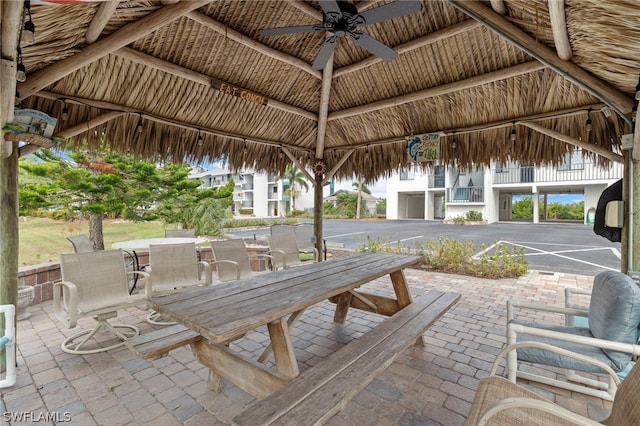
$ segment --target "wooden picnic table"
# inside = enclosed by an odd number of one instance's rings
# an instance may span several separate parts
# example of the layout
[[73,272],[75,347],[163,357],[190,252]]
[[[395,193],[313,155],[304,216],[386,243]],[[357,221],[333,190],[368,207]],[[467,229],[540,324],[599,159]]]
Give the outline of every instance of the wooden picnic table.
[[[301,266],[200,289],[187,291],[150,299],[150,308],[200,334],[203,338],[191,343],[197,359],[210,369],[209,388],[219,392],[222,387],[222,379],[226,379],[258,398],[264,398],[300,375],[289,330],[307,307],[327,299],[337,303],[334,321],[344,323],[349,306],[390,316],[410,304],[412,300],[403,270],[422,261],[422,256],[377,253],[372,254],[360,254]],[[229,349],[228,343],[263,325],[267,325],[271,344],[257,361],[248,359]],[[389,274],[396,299],[359,292],[355,289],[368,282]],[[277,371],[270,370],[258,361],[265,361],[272,351],[274,356]]]

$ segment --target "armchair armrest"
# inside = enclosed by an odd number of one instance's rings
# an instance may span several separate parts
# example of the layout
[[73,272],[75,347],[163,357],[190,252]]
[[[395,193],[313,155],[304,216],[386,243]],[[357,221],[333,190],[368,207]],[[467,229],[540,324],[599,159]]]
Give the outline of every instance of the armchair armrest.
[[213,260],[209,262],[211,266],[212,265],[223,264],[227,264],[231,265],[235,268],[236,274],[236,279],[239,280],[240,278],[240,268],[238,262],[233,261],[229,260],[223,260],[213,261]]
[[529,309],[539,311],[562,314],[567,315],[588,316],[588,310],[574,308],[556,305],[548,305],[537,303],[512,300],[507,300],[507,321],[509,322],[515,318],[515,312],[516,308],[525,309]]
[[[54,315],[68,328],[75,328],[77,324],[78,310],[78,299],[77,288],[74,283],[67,281],[62,281],[53,284],[53,293]],[[64,297],[65,293],[68,297]]]
[[[546,343],[538,342],[526,341],[524,342],[514,343],[507,346],[500,351],[496,357],[490,371],[489,376],[495,376],[500,363],[506,355],[513,351],[523,347],[529,347],[542,349],[575,359],[598,367],[605,371],[611,378],[616,385],[620,385],[620,379],[611,367],[601,362],[590,357],[586,356],[561,348]],[[515,382],[515,378],[511,381]]]
[[[284,251],[282,250],[271,250],[271,253],[274,260],[281,260],[283,269],[287,269],[286,262],[286,255]],[[277,265],[275,265],[276,270],[277,269]],[[274,254],[278,254],[275,257]]]
[[198,261],[198,269],[199,279],[202,279],[202,273],[204,272],[205,287],[206,286],[208,286],[212,284],[212,272],[211,265],[209,262],[201,260],[202,261]]
[[138,275],[145,279],[145,294],[146,298],[148,298],[152,297],[152,280],[150,272],[152,270],[149,268],[149,272],[143,271],[129,271],[125,274],[130,275]]
[[505,410],[521,408],[527,408],[546,412],[577,425],[591,426],[602,425],[600,423],[579,415],[562,407],[548,401],[544,401],[531,398],[519,397],[512,397],[503,399],[490,406],[478,421],[477,426],[485,426],[491,418],[500,412]]
[[272,265],[272,269],[275,268],[276,268],[277,271],[277,266],[275,265],[275,261],[274,257],[268,254],[256,254],[255,257],[255,259],[259,259],[264,258],[269,260],[271,265]]

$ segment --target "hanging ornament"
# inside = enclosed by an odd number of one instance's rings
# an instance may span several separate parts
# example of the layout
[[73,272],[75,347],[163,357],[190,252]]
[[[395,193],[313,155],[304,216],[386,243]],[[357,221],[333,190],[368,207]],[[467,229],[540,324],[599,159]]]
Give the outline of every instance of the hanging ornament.
[[327,171],[327,167],[325,162],[321,160],[317,160],[313,165],[312,168],[314,172],[315,175],[319,176],[323,176]]

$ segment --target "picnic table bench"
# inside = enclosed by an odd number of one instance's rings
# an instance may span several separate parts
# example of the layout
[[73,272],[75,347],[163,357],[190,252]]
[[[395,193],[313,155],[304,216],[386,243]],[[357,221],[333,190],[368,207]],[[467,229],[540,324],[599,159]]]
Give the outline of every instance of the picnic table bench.
[[459,298],[459,294],[430,291],[424,298],[415,301],[379,325],[327,357],[317,365],[304,372],[292,382],[262,400],[258,400],[233,419],[234,424],[239,426],[272,425],[299,425],[322,424],[338,412],[382,371],[388,367],[396,358],[414,342],[421,342],[422,333],[444,314]]
[[[219,285],[150,298],[149,308],[180,324],[143,334],[129,341],[129,347],[142,358],[153,359],[174,348],[189,344],[199,362],[209,368],[208,388],[217,392],[221,390],[225,378],[258,399],[265,398],[277,391],[298,382],[299,371],[290,331],[307,307],[325,300],[336,302],[334,321],[341,323],[345,321],[349,308],[361,309],[392,317],[382,322],[383,327],[363,339],[352,342],[340,354],[347,357],[343,367],[333,366],[346,372],[357,369],[378,351],[382,351],[369,370],[369,381],[415,339],[422,344],[422,331],[451,305],[458,296],[431,292],[428,306],[419,303],[414,306],[404,273],[405,268],[422,262],[422,256],[381,253],[350,256],[265,274]],[[243,355],[229,347],[228,343],[261,326],[267,326],[270,343],[258,359]],[[358,287],[384,275],[389,276],[395,298],[362,292]],[[263,364],[272,353],[275,361],[275,370]],[[352,393],[360,383],[366,383],[367,378],[359,378],[350,384]]]

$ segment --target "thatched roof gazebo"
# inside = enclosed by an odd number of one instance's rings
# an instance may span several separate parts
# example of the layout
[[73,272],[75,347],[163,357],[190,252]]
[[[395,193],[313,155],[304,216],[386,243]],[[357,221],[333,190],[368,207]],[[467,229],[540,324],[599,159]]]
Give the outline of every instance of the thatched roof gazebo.
[[[321,205],[322,187],[332,177],[382,178],[410,164],[406,142],[417,134],[433,133],[439,135],[439,162],[463,167],[510,159],[534,165],[557,164],[577,146],[605,167],[611,160],[632,164],[631,150],[622,151],[622,135],[632,133],[634,98],[640,70],[640,10],[636,0],[501,0],[481,1],[439,0],[401,0],[409,12],[403,13],[393,0],[331,1],[168,1],[133,0],[101,2],[1,2],[2,32],[2,127],[13,122],[13,106],[41,111],[58,119],[52,136],[62,139],[82,138],[95,145],[104,135],[114,149],[157,160],[224,160],[232,170],[247,167],[278,173],[293,161],[316,183],[316,205]],[[17,276],[17,218],[15,214],[17,157],[50,144],[36,135],[8,135],[5,139],[31,141],[19,147],[17,142],[3,142],[0,163],[2,210],[0,221],[0,303],[13,300]],[[303,25],[306,32],[265,32],[260,30]],[[27,44],[26,23],[35,24],[35,43]],[[636,133],[633,161],[640,158],[640,136]],[[26,79],[17,83],[16,77],[23,68]],[[316,235],[322,234],[321,220],[316,220]]]

